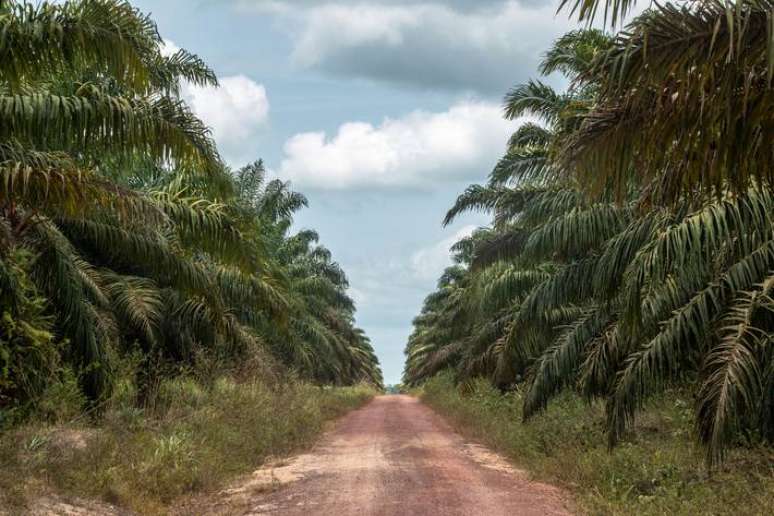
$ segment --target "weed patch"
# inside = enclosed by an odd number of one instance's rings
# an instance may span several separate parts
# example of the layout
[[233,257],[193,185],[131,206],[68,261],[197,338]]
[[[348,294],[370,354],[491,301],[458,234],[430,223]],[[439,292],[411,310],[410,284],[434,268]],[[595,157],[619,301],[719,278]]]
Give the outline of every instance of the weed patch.
[[544,414],[522,424],[522,399],[519,393],[502,394],[485,381],[474,382],[463,395],[449,376],[442,374],[428,381],[419,393],[423,401],[443,415],[464,434],[488,445],[513,459],[519,466],[529,470],[537,479],[554,482],[575,493],[579,507],[591,514],[685,514],[769,514],[770,504],[774,497],[774,453],[771,448],[748,443],[731,450],[726,464],[710,475],[704,466],[704,451],[692,438],[693,419],[691,403],[679,392],[670,392],[653,402],[639,418],[635,428],[618,447],[608,452],[603,426],[604,412],[600,405],[589,405],[572,394],[566,394],[557,399]]
[[178,498],[218,489],[235,477],[259,466],[269,457],[283,456],[311,443],[323,429],[326,422],[360,406],[373,396],[374,391],[366,386],[323,388],[296,381],[271,386],[259,381],[238,382],[224,375],[205,387],[187,376],[169,380],[160,386],[158,399],[153,408],[140,408],[122,403],[109,407],[96,424],[31,421],[0,434],[0,505],[20,511],[48,491],[86,499],[96,499],[146,514],[162,514]]

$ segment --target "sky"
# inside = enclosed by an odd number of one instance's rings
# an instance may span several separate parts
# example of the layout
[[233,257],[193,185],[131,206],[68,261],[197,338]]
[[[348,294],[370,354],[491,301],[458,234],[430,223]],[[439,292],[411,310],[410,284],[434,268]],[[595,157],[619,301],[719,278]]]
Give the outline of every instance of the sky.
[[[400,382],[405,344],[424,297],[434,289],[438,276],[450,263],[449,246],[488,220],[482,214],[470,214],[444,229],[441,218],[467,184],[483,182],[504,149],[507,139],[521,121],[503,120],[501,100],[509,88],[536,76],[537,63],[554,38],[576,27],[564,12],[555,16],[557,0],[134,0],[133,4],[153,16],[169,49],[181,47],[200,56],[218,73],[221,85],[219,89],[185,86],[184,95],[197,115],[209,124],[225,160],[235,168],[262,157],[271,175],[287,180],[309,198],[310,207],[297,214],[295,228],[314,228],[349,276],[350,294],[357,302],[357,323],[371,337],[388,384]],[[562,80],[551,76],[544,80],[559,87]]]

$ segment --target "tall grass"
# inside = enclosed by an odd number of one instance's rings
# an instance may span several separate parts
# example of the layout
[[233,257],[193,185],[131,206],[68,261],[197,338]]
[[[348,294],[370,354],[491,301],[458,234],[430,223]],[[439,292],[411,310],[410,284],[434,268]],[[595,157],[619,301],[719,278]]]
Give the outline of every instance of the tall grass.
[[604,443],[604,410],[599,404],[589,405],[570,393],[559,398],[545,414],[522,424],[522,401],[521,393],[514,392],[503,395],[486,381],[475,381],[458,388],[450,375],[441,374],[428,381],[420,392],[421,398],[445,417],[465,435],[481,441],[508,456],[539,479],[557,483],[573,493],[580,509],[590,514],[680,515],[711,514],[746,515],[769,514],[771,502],[774,498],[774,455],[770,447],[756,445],[754,439],[738,443],[722,468],[710,475],[703,465],[703,451],[692,435],[693,416],[692,401],[679,391],[671,391],[654,402],[639,418],[635,429],[618,448],[609,452]]
[[228,376],[221,376],[207,386],[186,375],[161,383],[153,407],[138,408],[126,397],[115,400],[95,425],[81,419],[64,423],[45,423],[33,420],[0,435],[0,507],[11,507],[20,512],[34,504],[35,499],[48,491],[90,499],[98,499],[145,514],[163,513],[181,497],[216,490],[235,477],[258,466],[269,457],[285,455],[312,442],[328,421],[366,402],[375,392],[366,386],[324,388],[293,380],[271,386],[259,380],[237,381]]

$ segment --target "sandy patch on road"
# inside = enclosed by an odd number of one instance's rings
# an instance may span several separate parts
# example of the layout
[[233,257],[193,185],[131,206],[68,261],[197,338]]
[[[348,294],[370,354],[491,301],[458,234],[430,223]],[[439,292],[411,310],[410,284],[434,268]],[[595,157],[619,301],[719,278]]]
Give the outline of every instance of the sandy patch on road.
[[476,462],[482,466],[490,469],[516,475],[527,479],[527,473],[523,470],[518,469],[514,467],[504,458],[498,454],[479,444],[471,443],[466,443],[464,449],[465,453],[469,456]]

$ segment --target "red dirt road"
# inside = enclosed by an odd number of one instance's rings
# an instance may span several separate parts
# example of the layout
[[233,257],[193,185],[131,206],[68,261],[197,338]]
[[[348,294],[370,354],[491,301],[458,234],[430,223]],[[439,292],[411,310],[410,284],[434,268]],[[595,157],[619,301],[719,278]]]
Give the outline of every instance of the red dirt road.
[[469,444],[430,409],[410,396],[379,396],[364,407],[345,416],[310,453],[299,456],[280,466],[257,471],[245,484],[228,491],[228,513],[252,514],[344,516],[393,515],[570,515],[564,495],[554,487],[530,481],[501,458],[480,446]]

